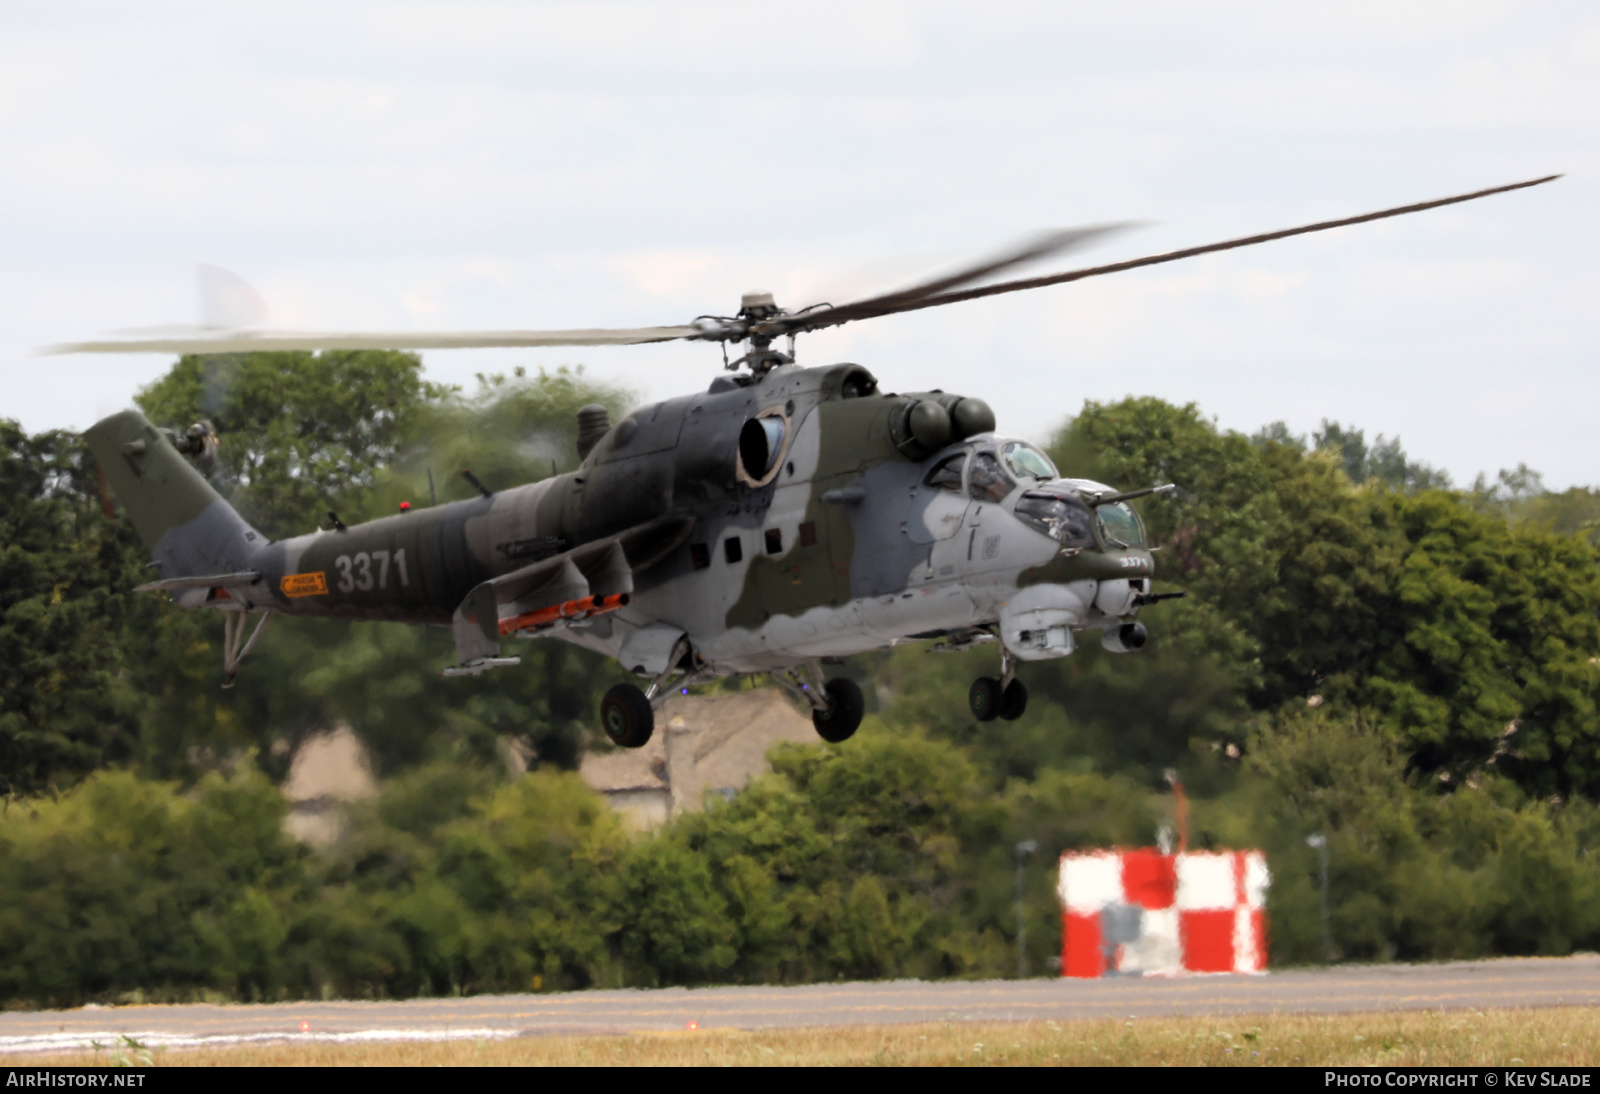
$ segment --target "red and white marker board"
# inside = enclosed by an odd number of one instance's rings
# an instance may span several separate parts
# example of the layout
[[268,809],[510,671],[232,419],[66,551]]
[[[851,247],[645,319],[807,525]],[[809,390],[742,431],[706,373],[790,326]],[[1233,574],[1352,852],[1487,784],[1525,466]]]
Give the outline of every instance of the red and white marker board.
[[1061,856],[1058,891],[1063,905],[1062,975],[1093,978],[1108,975],[1181,975],[1187,973],[1264,972],[1267,958],[1264,900],[1271,876],[1259,850],[1165,854],[1155,849],[1067,852]]

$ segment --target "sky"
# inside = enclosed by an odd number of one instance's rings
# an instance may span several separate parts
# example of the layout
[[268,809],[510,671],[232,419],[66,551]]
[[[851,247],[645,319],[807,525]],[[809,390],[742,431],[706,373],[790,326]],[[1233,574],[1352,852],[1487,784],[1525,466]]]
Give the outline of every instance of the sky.
[[[1037,270],[1095,264],[1563,172],[1557,183],[1447,209],[1085,282],[856,324],[800,338],[800,363],[862,362],[888,390],[945,389],[988,399],[1005,433],[1043,439],[1084,406],[1133,394],[1195,404],[1222,427],[1250,432],[1275,419],[1306,433],[1328,418],[1393,438],[1461,483],[1526,462],[1553,488],[1600,483],[1594,440],[1600,427],[1600,6],[1578,2],[1168,3],[983,2],[633,3],[66,3],[0,9],[0,413],[31,430],[86,427],[167,371],[171,356],[39,356],[38,348],[119,328],[198,322],[197,264],[227,268],[257,287],[274,326],[328,330],[540,329],[671,324],[737,310],[740,293],[764,288],[789,308],[886,289],[993,250],[1039,229],[1134,220],[1141,226]],[[576,365],[649,401],[702,389],[722,368],[717,346],[677,343],[637,347],[425,352],[429,378],[472,387],[475,373]]]

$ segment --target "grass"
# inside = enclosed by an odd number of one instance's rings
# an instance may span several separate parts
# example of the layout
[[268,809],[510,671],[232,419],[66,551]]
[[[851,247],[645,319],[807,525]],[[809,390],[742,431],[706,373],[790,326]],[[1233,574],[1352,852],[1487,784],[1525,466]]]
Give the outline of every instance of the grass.
[[3,1058],[4,1065],[103,1066],[118,1063],[161,1066],[525,1066],[558,1065],[640,1066],[841,1065],[943,1066],[1158,1065],[1463,1066],[1467,1065],[1600,1066],[1600,1008],[1557,1008],[1382,1012],[1341,1015],[1268,1015],[1251,1017],[953,1023],[738,1031],[721,1030],[622,1035],[534,1036],[491,1041],[375,1044],[281,1043],[174,1050],[133,1047]]

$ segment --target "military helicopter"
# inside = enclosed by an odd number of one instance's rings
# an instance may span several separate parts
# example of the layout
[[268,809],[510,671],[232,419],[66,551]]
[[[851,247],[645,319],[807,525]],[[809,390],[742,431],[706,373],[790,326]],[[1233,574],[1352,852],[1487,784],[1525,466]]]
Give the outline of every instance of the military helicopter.
[[[217,437],[207,422],[181,432],[158,428],[133,409],[102,419],[85,434],[101,473],[149,548],[161,577],[138,588],[170,594],[181,607],[224,612],[224,687],[277,613],[449,625],[458,659],[443,675],[474,674],[520,661],[500,652],[505,638],[553,637],[611,656],[647,684],[616,684],[599,704],[604,731],[617,745],[639,748],[653,735],[654,711],[671,691],[732,674],[767,674],[806,705],[823,740],[842,742],[856,731],[865,710],[860,687],[847,677],[825,678],[824,663],[916,639],[953,652],[991,643],[999,650],[999,675],[977,678],[968,694],[973,717],[1016,719],[1028,705],[1017,663],[1069,656],[1084,632],[1097,632],[1106,650],[1134,653],[1148,640],[1139,609],[1180,593],[1153,593],[1153,546],[1130,500],[1174,489],[1158,484],[1125,491],[1062,474],[1038,446],[997,431],[993,411],[981,399],[939,391],[890,393],[859,363],[802,368],[794,360],[795,335],[864,319],[1038,288],[1450,205],[1549,182],[1552,176],[1451,197],[1047,276],[974,285],[1007,269],[1087,243],[1110,227],[1058,231],[944,277],[853,303],[786,311],[768,294],[747,294],[735,316],[702,315],[687,325],[638,329],[440,333],[308,333],[233,330],[89,342],[53,347],[54,352],[236,353],[270,349],[433,348],[638,344],[680,339],[721,343],[726,370],[704,391],[644,407],[613,424],[599,405],[579,410],[577,470],[526,485],[480,496],[347,527],[330,512],[333,528],[269,543],[214,491],[200,470],[216,453]],[[728,361],[727,344],[744,344],[747,352]]]

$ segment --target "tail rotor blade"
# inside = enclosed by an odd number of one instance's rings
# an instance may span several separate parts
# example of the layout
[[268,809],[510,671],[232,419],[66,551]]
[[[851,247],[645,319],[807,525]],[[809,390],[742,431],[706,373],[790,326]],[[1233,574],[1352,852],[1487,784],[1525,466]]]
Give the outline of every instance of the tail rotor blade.
[[217,266],[201,263],[196,270],[203,327],[225,329],[258,329],[266,325],[268,318],[268,309],[260,294],[247,282],[236,274]]

